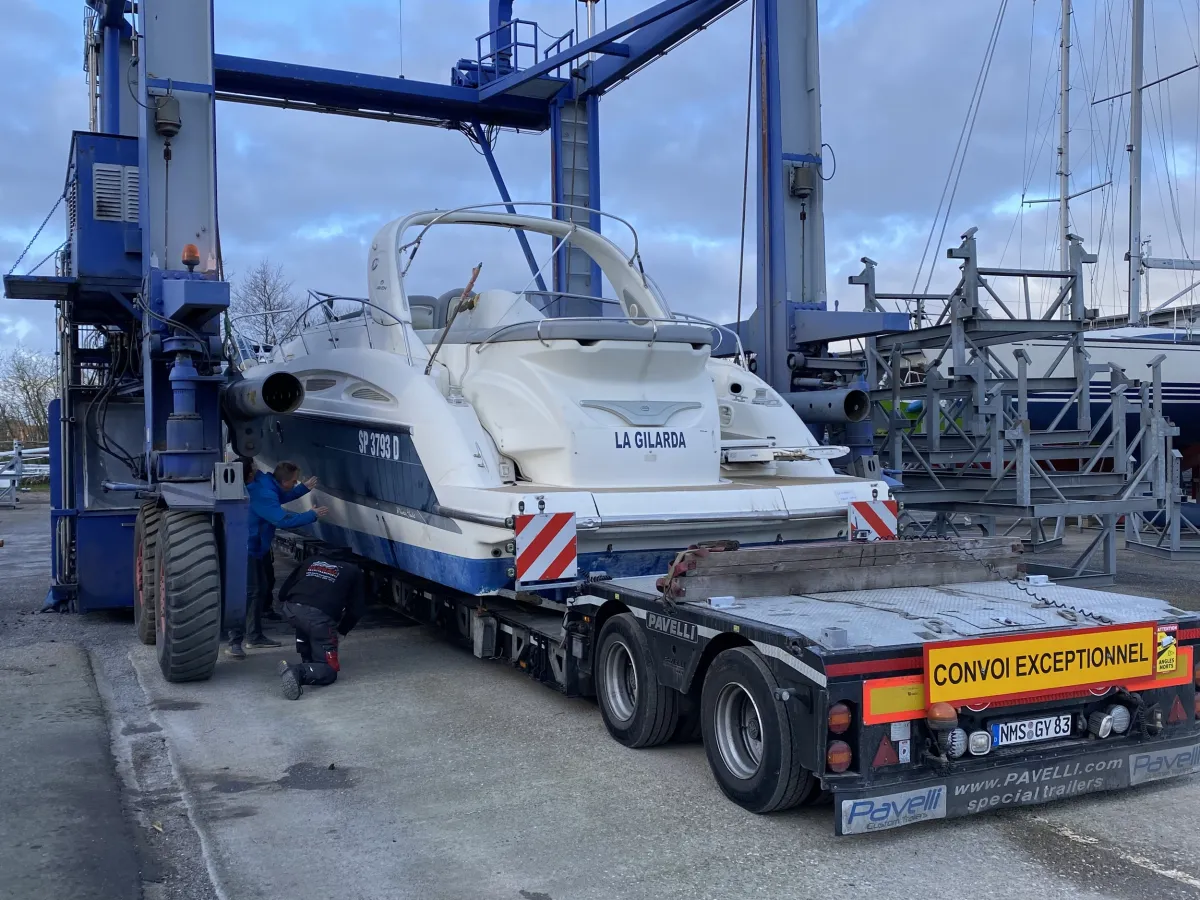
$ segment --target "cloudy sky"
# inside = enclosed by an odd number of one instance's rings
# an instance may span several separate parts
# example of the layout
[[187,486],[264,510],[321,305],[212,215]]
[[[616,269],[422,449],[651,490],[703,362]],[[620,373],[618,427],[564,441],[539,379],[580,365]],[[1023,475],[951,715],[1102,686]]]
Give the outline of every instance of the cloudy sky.
[[[1058,2],[1043,0],[827,0],[821,4],[823,131],[838,164],[827,163],[826,218],[829,296],[853,307],[859,295],[845,284],[865,254],[878,261],[881,288],[924,288],[936,257],[931,288],[950,289],[955,273],[943,254],[965,228],[976,224],[984,259],[1005,265],[1052,266],[1056,252],[1053,206],[1020,204],[1056,192]],[[380,224],[412,210],[497,200],[485,163],[461,134],[442,130],[227,104],[218,109],[222,243],[234,276],[265,257],[282,266],[296,286],[362,295],[367,244]],[[606,96],[601,105],[602,206],[638,226],[646,265],[676,308],[730,320],[736,304],[750,6],[746,4]],[[6,26],[0,33],[0,265],[6,273],[60,193],[71,131],[88,127],[82,53],[83,4],[48,0],[4,0]],[[360,0],[331,6],[316,0],[217,0],[217,51],[445,83],[455,60],[474,53],[475,37],[488,28],[485,0]],[[1072,191],[1112,183],[1074,202],[1073,227],[1102,258],[1091,274],[1092,303],[1112,312],[1124,303],[1122,265],[1127,217],[1126,101],[1090,102],[1128,88],[1129,0],[1076,2],[1072,105]],[[1155,256],[1184,256],[1195,250],[1200,75],[1193,71],[1146,91],[1145,228]],[[1198,0],[1147,0],[1146,82],[1197,63],[1200,11]],[[549,137],[504,133],[496,151],[514,197],[549,199]],[[934,219],[1000,7],[1004,12],[991,65],[945,230]],[[0,343],[53,348],[53,311],[33,303],[1,302]],[[449,239],[427,254],[424,290],[433,293],[458,285],[482,252]],[[576,0],[516,0],[516,13],[557,35],[575,25]],[[521,287],[525,270],[514,240],[487,247],[487,286]],[[61,213],[51,221],[18,270],[24,272],[63,240]],[[1191,282],[1175,273],[1158,273],[1150,283],[1155,304]],[[649,0],[607,0],[612,23],[649,5]],[[745,262],[752,287],[754,241],[752,223]]]

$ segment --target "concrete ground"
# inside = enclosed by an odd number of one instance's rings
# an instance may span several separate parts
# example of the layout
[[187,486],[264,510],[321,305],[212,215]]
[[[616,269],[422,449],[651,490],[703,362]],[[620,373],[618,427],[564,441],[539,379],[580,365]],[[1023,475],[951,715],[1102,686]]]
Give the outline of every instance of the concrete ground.
[[[152,650],[136,643],[129,617],[34,615],[45,587],[45,505],[0,515],[9,575],[0,585],[0,648],[62,642],[84,647],[96,674],[120,779],[130,840],[113,834],[113,845],[137,852],[147,897],[285,898],[290,897],[558,900],[597,898],[696,898],[880,896],[1107,898],[1200,897],[1200,777],[1047,806],[920,825],[868,837],[834,839],[830,806],[763,817],[744,812],[719,794],[699,744],[630,751],[609,739],[594,704],[564,698],[500,664],[481,662],[423,629],[378,620],[345,640],[340,682],[288,703],[276,694],[273,667],[280,651],[253,651],[246,663],[222,660],[212,681],[189,686],[163,683]],[[1175,567],[1122,552],[1121,590],[1150,593],[1150,585],[1176,603],[1195,607],[1198,563]],[[18,788],[0,821],[37,805]],[[82,850],[58,845],[63,866],[84,865]],[[36,816],[23,829],[29,834],[56,823]],[[50,891],[12,894],[3,887],[3,897],[72,896]],[[13,738],[0,729],[0,753],[10,757]],[[0,872],[13,871],[0,854]]]

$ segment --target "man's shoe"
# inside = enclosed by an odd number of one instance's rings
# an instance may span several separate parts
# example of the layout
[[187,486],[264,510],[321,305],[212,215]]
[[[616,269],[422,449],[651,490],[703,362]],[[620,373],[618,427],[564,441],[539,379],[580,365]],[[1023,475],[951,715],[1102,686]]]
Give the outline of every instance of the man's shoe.
[[225,648],[225,653],[228,657],[239,660],[245,660],[247,656],[240,641],[231,643]]
[[262,635],[251,638],[245,642],[245,646],[252,649],[267,648],[277,648],[283,645],[279,642]]
[[280,687],[283,697],[290,700],[298,700],[302,693],[302,688],[297,667],[284,663],[280,675]]

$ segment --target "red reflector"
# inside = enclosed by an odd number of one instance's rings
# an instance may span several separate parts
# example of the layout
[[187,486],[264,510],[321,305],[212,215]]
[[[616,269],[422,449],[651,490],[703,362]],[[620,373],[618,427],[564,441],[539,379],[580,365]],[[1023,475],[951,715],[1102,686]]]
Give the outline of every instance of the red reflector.
[[888,766],[898,765],[899,761],[897,753],[892,743],[886,734],[882,738],[873,762],[873,768],[878,768]]
[[1183,706],[1178,696],[1176,696],[1173,703],[1168,719],[1168,724],[1176,724],[1185,721],[1186,717]]

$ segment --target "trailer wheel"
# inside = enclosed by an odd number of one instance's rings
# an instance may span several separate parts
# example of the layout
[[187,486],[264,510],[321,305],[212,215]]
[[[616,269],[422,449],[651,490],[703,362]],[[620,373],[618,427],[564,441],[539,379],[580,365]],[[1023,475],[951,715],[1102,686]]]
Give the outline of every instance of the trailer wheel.
[[210,516],[204,513],[167,511],[160,516],[156,560],[157,609],[156,632],[157,656],[164,676],[168,682],[183,682],[209,679],[214,670],[219,652],[222,602],[222,581],[217,545]]
[[818,782],[800,765],[793,741],[791,723],[785,706],[775,698],[777,681],[759,654],[749,647],[736,647],[719,653],[709,669],[702,688],[701,721],[705,751],[712,771],[721,789],[730,799],[751,812],[765,813],[793,807],[812,795]]
[[134,591],[133,598],[135,626],[139,640],[144,644],[153,645],[156,640],[156,550],[159,527],[160,511],[154,504],[145,504],[140,509],[135,520],[134,545]]
[[646,639],[637,621],[631,614],[623,613],[608,618],[601,631],[596,666],[597,695],[604,723],[612,736],[623,745],[633,748],[656,746],[670,739],[677,725],[679,692],[659,684]]

